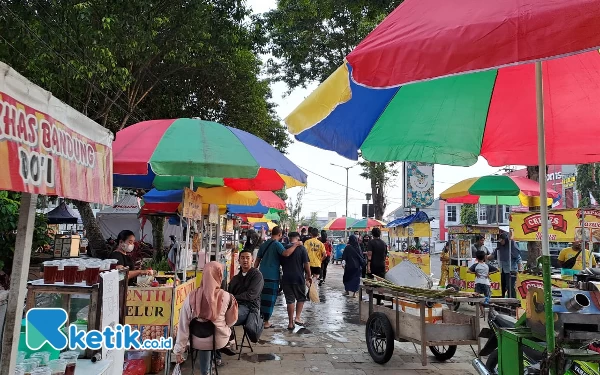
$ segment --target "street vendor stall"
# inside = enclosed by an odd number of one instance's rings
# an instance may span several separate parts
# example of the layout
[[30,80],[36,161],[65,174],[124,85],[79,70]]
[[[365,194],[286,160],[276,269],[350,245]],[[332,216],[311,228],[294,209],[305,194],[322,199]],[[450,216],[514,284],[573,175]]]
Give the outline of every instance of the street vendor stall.
[[389,223],[387,225],[389,235],[394,241],[399,238],[406,238],[410,244],[413,239],[428,238],[427,242],[428,246],[418,248],[414,246],[408,246],[406,251],[398,252],[389,251],[388,264],[388,269],[392,268],[403,261],[409,261],[417,266],[427,275],[431,275],[431,260],[430,256],[431,242],[431,233],[430,220],[425,212],[420,211],[414,214],[401,218],[396,219]]
[[[97,202],[103,204],[112,204],[112,134],[106,129],[60,101],[48,92],[35,85],[3,63],[0,63],[0,107],[4,124],[0,128],[0,189],[22,192],[21,202],[5,325],[2,338],[2,352],[0,374],[11,375],[15,373],[20,335],[27,278],[30,264],[32,236],[38,194],[58,196],[88,202]],[[119,364],[122,360],[122,353],[114,352],[110,355],[113,361],[108,373],[118,374]]]
[[[448,233],[450,237],[451,248],[450,251],[450,259],[457,262],[449,266],[449,276],[448,285],[456,286],[463,291],[474,292],[475,274],[468,272],[469,264],[472,260],[471,247],[473,235],[485,236],[487,240],[491,242],[492,236],[496,236],[501,232],[497,226],[474,225],[462,225],[448,227]],[[492,297],[501,297],[500,273],[494,273],[490,275]]]

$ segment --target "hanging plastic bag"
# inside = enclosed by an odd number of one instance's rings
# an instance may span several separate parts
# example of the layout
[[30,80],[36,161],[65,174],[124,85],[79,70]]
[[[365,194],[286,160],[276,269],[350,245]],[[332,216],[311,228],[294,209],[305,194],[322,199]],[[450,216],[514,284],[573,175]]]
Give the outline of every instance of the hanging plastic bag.
[[317,286],[315,282],[312,282],[309,289],[309,298],[312,303],[319,303],[320,301],[319,295],[318,293]]
[[181,371],[179,363],[177,363],[174,368],[172,375],[181,375]]

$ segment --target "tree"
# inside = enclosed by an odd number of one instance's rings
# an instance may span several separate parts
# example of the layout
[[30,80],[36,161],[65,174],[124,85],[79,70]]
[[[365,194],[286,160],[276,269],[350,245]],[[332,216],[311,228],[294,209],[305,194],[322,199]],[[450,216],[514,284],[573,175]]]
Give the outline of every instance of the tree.
[[318,228],[318,220],[317,212],[311,212],[311,214],[310,218],[302,220],[302,225],[314,228]]
[[278,7],[261,16],[268,40],[267,48],[273,57],[269,62],[269,70],[273,77],[286,83],[290,89],[307,86],[311,82],[322,82],[342,64],[346,56],[394,9],[403,1],[401,0],[278,0]]
[[397,163],[386,163],[364,162],[359,163],[363,167],[363,171],[360,176],[371,181],[372,200],[374,209],[374,217],[378,220],[382,220],[387,205],[386,198],[386,189],[392,181],[393,177],[397,177],[398,171],[394,167]]
[[[14,256],[17,226],[18,222],[21,197],[20,193],[5,191],[0,191],[0,216],[3,220],[0,220],[0,286],[4,289],[8,289],[10,282],[9,277],[12,266]],[[32,249],[37,249],[49,244],[52,239],[48,234],[48,229],[46,216],[38,213],[35,217],[35,224],[32,241]]]
[[290,198],[287,205],[287,209],[285,214],[280,214],[281,221],[287,223],[290,231],[297,231],[299,225],[304,219],[301,215],[303,197],[305,192],[303,187],[297,194],[295,202]]
[[600,184],[599,180],[600,174],[600,166],[594,163],[595,164],[583,164],[577,166],[577,172],[576,187],[579,193],[579,207],[591,206],[590,194],[598,203],[600,200]]
[[477,225],[478,223],[478,217],[476,205],[472,204],[463,204],[461,207],[460,212],[460,216],[461,224],[466,225]]
[[[284,81],[290,90],[299,87],[305,87],[312,82],[322,82],[342,64],[346,55],[394,9],[403,1],[401,0],[279,0],[277,9],[271,10],[260,17],[266,31],[268,52],[274,57],[269,60],[269,71],[274,79]],[[376,219],[382,220],[385,210],[385,188],[392,175],[393,165],[389,164],[365,162],[361,176],[371,180],[371,189]]]
[[[58,98],[114,132],[135,122],[159,118],[201,117],[252,132],[283,150],[289,141],[284,128],[275,114],[268,82],[259,78],[261,62],[256,53],[260,47],[259,30],[246,22],[249,11],[242,0],[218,0],[176,2],[161,0],[134,0],[126,2],[111,0],[101,2],[71,1],[20,1],[0,0],[3,12],[0,18],[0,59],[37,84],[51,92]],[[90,206],[84,202],[74,201],[86,228],[93,254],[106,246]]]

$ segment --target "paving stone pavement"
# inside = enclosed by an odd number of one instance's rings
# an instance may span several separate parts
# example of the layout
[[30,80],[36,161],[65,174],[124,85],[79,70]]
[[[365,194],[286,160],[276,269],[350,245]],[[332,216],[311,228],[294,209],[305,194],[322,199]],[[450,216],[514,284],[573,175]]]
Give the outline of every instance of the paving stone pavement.
[[[306,303],[302,319],[307,323],[305,328],[298,327],[292,332],[287,330],[287,317],[283,295],[278,298],[272,321],[275,327],[264,331],[259,343],[253,345],[254,351],[245,348],[241,358],[223,356],[225,365],[218,369],[219,375],[239,375],[268,374],[279,375],[313,373],[369,375],[373,374],[382,375],[400,374],[407,375],[428,375],[433,374],[456,375],[477,374],[471,365],[474,354],[469,346],[459,346],[454,357],[447,362],[440,362],[428,351],[428,366],[422,366],[420,355],[412,344],[396,342],[394,353],[390,361],[384,365],[375,364],[368,353],[365,341],[365,326],[360,324],[358,314],[358,300],[343,296],[342,271],[341,265],[329,265],[327,281],[320,289],[321,304]],[[182,365],[182,375],[191,375],[191,365],[189,360]],[[197,365],[193,374],[200,374]],[[238,338],[242,338],[242,331],[238,330]]]

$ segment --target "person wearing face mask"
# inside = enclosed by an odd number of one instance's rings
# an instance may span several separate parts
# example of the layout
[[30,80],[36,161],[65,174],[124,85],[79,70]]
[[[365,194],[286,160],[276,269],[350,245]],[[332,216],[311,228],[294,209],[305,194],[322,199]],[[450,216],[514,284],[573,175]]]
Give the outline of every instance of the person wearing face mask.
[[150,270],[134,270],[135,266],[132,259],[128,254],[134,250],[135,236],[133,232],[129,230],[122,230],[117,237],[117,248],[109,255],[109,259],[117,259],[117,268],[123,268],[127,267],[129,270],[128,277],[130,281],[141,275],[148,275],[153,272]]

